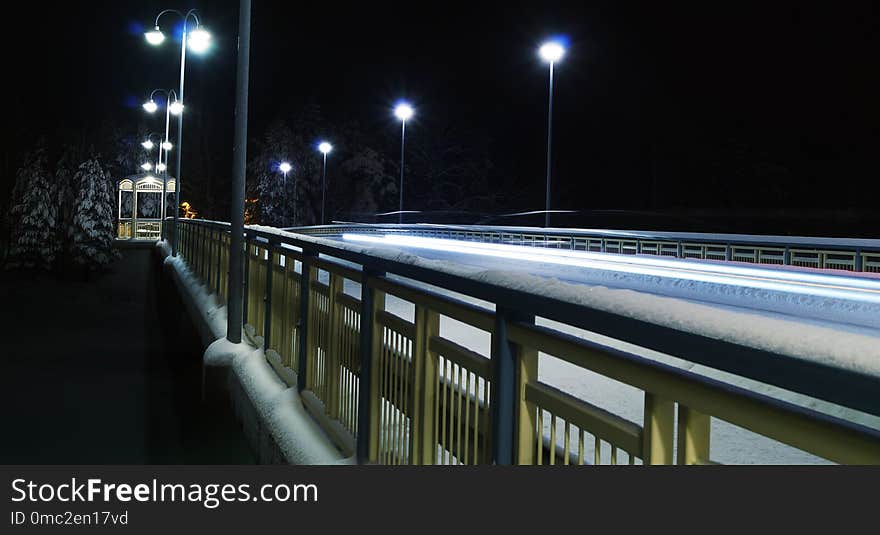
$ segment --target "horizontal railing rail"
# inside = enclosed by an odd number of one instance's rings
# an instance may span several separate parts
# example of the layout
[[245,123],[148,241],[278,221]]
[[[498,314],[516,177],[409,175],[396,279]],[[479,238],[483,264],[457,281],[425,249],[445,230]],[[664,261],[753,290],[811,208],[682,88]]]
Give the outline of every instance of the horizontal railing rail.
[[[710,464],[711,418],[717,418],[820,457],[840,463],[880,463],[879,431],[536,324],[535,315],[878,416],[880,378],[726,342],[538,295],[473,280],[459,274],[370,255],[318,237],[250,227],[245,230],[243,296],[244,326],[252,343],[266,348],[266,358],[282,378],[302,391],[305,404],[345,454],[357,454],[360,461],[393,464],[627,464]],[[554,359],[642,391],[643,418],[636,423],[538,378],[539,360]],[[211,292],[226,296],[229,224],[216,222],[182,221],[179,230],[181,256]],[[489,352],[462,345],[440,327],[458,321],[491,341]],[[434,292],[420,282],[493,304],[494,310]]]
[[654,255],[671,257],[777,265],[788,265],[808,268],[880,273],[880,240],[872,239],[715,234],[648,231],[624,231],[589,229],[573,229],[416,224],[411,225],[339,223],[332,225],[295,228],[295,232],[315,236],[337,235],[344,232],[369,233],[401,233],[417,236],[456,239],[460,240],[612,253]]

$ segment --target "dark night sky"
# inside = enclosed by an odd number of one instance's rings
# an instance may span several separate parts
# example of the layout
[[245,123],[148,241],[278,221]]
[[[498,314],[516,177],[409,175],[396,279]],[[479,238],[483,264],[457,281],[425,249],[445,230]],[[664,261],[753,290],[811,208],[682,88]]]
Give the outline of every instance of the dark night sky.
[[[369,2],[342,3],[253,0],[250,135],[258,136],[269,121],[314,98],[330,121],[356,116],[371,130],[392,132],[398,127],[389,114],[390,105],[400,96],[413,100],[419,117],[408,130],[413,137],[442,115],[462,125],[487,131],[494,140],[491,157],[533,203],[514,208],[540,208],[543,204],[547,68],[536,56],[536,47],[547,35],[567,35],[571,50],[558,68],[554,138],[554,193],[565,208],[662,208],[674,206],[763,207],[761,189],[772,188],[776,204],[830,208],[865,207],[880,194],[878,183],[878,11],[869,3],[842,3],[806,8],[740,4],[673,7],[658,4],[588,3]],[[105,121],[133,125],[144,117],[139,104],[151,88],[176,86],[177,47],[149,48],[142,39],[143,28],[165,4],[143,1],[69,2],[49,10],[38,4],[9,14],[21,32],[5,35],[7,127],[4,131],[3,189],[8,188],[19,152],[28,148],[39,132],[55,132],[62,125],[92,128]],[[230,175],[238,2],[218,0],[193,2],[217,40],[211,55],[187,61],[187,98],[189,122],[185,123],[185,143],[204,143],[214,158],[202,165],[184,158],[184,173],[199,164],[214,177]]]

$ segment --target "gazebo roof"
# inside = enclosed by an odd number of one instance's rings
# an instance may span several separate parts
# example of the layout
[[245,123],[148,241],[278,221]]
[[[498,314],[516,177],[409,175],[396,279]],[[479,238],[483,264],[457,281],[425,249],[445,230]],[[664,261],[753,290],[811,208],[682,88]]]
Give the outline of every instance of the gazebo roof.
[[145,179],[151,178],[158,182],[165,181],[172,181],[176,182],[176,178],[170,175],[166,174],[156,174],[149,172],[143,172],[122,177],[116,182],[120,182],[127,179],[132,181],[133,183],[137,183]]

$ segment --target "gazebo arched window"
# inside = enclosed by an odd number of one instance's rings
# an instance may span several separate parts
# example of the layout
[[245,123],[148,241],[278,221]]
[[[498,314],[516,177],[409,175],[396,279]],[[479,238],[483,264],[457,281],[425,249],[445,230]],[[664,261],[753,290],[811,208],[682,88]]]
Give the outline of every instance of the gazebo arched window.
[[[123,178],[117,183],[118,195],[118,239],[157,240],[162,236],[162,225],[168,211],[174,209],[174,196],[176,184],[176,180],[172,177],[165,175],[157,177],[151,174],[139,174]],[[164,192],[165,203],[162,202]]]

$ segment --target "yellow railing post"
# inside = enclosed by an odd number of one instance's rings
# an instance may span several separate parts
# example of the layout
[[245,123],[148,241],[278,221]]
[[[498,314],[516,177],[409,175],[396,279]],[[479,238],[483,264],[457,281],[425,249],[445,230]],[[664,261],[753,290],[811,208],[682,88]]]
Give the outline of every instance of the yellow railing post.
[[430,339],[439,334],[440,317],[438,313],[416,304],[415,313],[415,337],[413,341],[413,369],[414,387],[411,391],[412,398],[410,404],[413,409],[411,427],[413,435],[412,444],[413,451],[411,457],[413,464],[432,465],[435,459],[437,444],[435,433],[435,402],[439,355],[429,350]]
[[674,410],[675,406],[674,401],[666,399],[646,391],[644,395],[643,456],[644,465],[672,464],[673,458]]
[[[384,342],[383,338],[384,328],[376,319],[379,311],[383,311],[385,307],[385,293],[375,289],[370,313],[372,333],[371,342],[370,357],[372,364],[372,371],[369,378],[371,384],[369,390],[370,395],[369,407],[362,407],[361,410],[369,410],[369,429],[359,429],[359,433],[367,432],[369,437],[368,442],[368,461],[373,463],[378,462],[379,452],[380,426],[381,393],[379,389],[380,369],[376,366],[380,361],[380,357]],[[364,283],[369,283],[366,277]],[[362,326],[364,325],[362,317]]]
[[677,464],[682,465],[700,464],[710,460],[710,447],[711,417],[680,404],[678,404],[678,425]]
[[326,402],[328,414],[332,418],[339,418],[341,359],[339,353],[339,341],[342,329],[341,324],[342,306],[337,303],[337,294],[342,291],[343,277],[331,271],[329,275],[328,300],[328,311],[326,335],[327,340],[323,341],[325,348],[325,376],[327,396]]
[[543,430],[537,428],[537,404],[526,400],[526,385],[538,381],[538,355],[535,349],[518,346],[519,362],[517,373],[516,436],[516,464],[523,465],[536,464],[535,458],[536,440],[542,439]]

